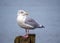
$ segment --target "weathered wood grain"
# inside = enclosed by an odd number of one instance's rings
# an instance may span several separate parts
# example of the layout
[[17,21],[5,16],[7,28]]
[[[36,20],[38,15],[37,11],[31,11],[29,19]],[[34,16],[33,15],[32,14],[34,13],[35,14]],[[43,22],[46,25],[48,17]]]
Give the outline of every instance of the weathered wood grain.
[[17,36],[14,41],[14,43],[35,43],[35,34],[29,34],[29,37],[28,38],[24,38],[21,36]]

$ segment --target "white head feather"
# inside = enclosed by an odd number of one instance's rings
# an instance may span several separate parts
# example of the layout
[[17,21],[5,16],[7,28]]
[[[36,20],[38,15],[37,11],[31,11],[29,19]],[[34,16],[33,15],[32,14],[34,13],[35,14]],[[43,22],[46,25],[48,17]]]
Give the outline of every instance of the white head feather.
[[23,16],[28,15],[28,12],[27,12],[23,10],[19,10],[17,14],[18,15],[22,15]]

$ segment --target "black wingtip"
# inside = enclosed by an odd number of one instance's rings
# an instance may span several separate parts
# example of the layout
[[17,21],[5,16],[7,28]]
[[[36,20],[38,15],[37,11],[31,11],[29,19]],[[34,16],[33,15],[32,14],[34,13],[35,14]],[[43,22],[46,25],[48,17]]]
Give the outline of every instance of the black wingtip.
[[42,28],[46,28],[43,26],[42,24]]
[[38,28],[45,28],[43,25]]

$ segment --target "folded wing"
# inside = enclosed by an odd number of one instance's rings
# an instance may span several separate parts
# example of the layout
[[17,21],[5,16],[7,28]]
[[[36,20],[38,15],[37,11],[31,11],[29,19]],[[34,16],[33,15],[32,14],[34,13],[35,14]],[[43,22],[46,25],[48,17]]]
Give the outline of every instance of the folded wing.
[[30,25],[34,27],[35,28],[39,28],[40,26],[39,25],[34,19],[27,17],[25,21],[25,23]]

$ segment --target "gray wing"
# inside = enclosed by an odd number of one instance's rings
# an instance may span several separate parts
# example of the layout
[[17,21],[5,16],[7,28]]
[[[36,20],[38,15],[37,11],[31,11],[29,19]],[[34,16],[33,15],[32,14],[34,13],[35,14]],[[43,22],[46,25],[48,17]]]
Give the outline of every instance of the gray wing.
[[34,20],[31,18],[27,17],[25,21],[25,23],[30,25],[34,27],[35,28],[39,28],[40,27],[38,23]]

